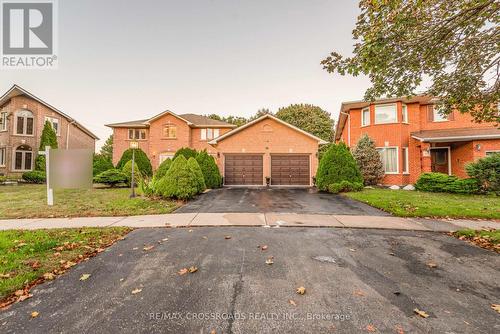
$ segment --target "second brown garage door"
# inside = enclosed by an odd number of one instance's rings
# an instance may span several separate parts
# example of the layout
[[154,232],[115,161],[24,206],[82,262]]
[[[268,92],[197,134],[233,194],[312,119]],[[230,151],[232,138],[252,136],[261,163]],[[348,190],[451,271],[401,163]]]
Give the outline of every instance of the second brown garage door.
[[273,154],[271,157],[271,185],[310,185],[310,168],[309,161],[310,163],[309,155],[277,155]]
[[263,155],[243,154],[235,154],[233,155],[225,155],[224,180],[224,185],[263,185]]

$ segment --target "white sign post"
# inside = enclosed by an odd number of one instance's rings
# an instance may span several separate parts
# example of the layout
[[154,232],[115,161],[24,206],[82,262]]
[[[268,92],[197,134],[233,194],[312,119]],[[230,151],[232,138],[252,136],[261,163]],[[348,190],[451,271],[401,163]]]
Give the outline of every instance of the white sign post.
[[45,155],[46,173],[47,196],[47,205],[52,206],[53,206],[53,190],[50,186],[49,179],[49,175],[50,161],[49,163],[50,157],[50,151],[51,147],[49,146],[45,146],[45,151],[39,151],[38,154],[41,155]]

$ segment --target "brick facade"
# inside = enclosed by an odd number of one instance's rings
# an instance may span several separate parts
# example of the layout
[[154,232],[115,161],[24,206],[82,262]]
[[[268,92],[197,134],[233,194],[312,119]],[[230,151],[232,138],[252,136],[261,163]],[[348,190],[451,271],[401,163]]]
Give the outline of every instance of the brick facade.
[[[394,99],[387,101],[377,101],[373,103],[366,103],[356,102],[343,104],[343,111],[340,115],[337,130],[336,140],[343,140],[349,147],[354,147],[363,134],[367,134],[375,143],[376,147],[398,147],[398,173],[386,174],[383,180],[383,184],[390,185],[403,185],[415,183],[421,173],[432,171],[432,163],[430,153],[433,149],[441,147],[449,147],[449,157],[451,173],[462,178],[467,177],[464,167],[467,163],[485,156],[487,151],[500,151],[500,139],[463,140],[463,139],[447,142],[426,142],[413,138],[412,134],[423,130],[442,131],[452,131],[456,129],[476,129],[480,130],[494,128],[494,124],[483,123],[479,124],[474,122],[469,114],[462,114],[456,111],[445,121],[435,121],[429,118],[429,108],[433,105],[430,98],[417,100]],[[377,104],[396,104],[397,122],[386,124],[374,124],[375,116],[375,108]],[[368,126],[362,126],[362,112],[363,108],[369,108],[370,122]],[[408,173],[403,173],[403,153],[402,148],[408,148]],[[407,106],[408,122],[403,122],[403,115],[402,111],[403,105]]]
[[[32,157],[31,169],[33,168],[35,159],[40,145],[40,138],[45,122],[47,116],[57,120],[59,129],[57,134],[58,148],[87,148],[95,151],[95,141],[97,137],[70,119],[65,115],[23,92],[11,89],[15,94],[10,97],[5,95],[0,106],[0,112],[6,112],[7,116],[6,131],[0,131],[0,149],[5,149],[5,164],[0,166],[0,175],[6,175],[18,177],[26,170],[16,170],[13,161],[16,149],[21,146],[30,148],[33,154]],[[16,127],[16,118],[19,112],[25,111],[31,113],[33,118],[33,134],[17,134]]]

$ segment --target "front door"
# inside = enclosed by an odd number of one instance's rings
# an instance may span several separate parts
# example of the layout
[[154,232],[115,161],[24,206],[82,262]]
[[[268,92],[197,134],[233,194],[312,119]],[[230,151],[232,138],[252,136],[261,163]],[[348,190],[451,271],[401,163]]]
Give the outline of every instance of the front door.
[[432,172],[437,172],[447,174],[449,174],[449,155],[448,148],[434,148],[432,149],[431,150],[431,166]]

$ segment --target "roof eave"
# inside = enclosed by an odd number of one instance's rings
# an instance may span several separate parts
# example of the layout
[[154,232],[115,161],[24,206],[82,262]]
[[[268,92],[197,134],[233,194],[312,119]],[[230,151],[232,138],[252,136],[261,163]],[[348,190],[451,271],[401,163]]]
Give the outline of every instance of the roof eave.
[[438,137],[420,137],[412,134],[412,138],[416,139],[422,142],[451,142],[464,141],[479,140],[496,139],[500,139],[500,135],[482,135],[460,136]]

